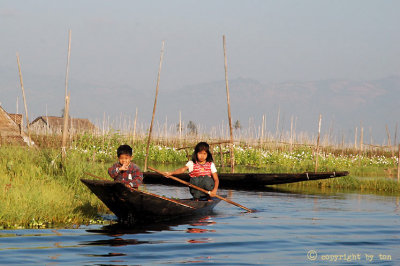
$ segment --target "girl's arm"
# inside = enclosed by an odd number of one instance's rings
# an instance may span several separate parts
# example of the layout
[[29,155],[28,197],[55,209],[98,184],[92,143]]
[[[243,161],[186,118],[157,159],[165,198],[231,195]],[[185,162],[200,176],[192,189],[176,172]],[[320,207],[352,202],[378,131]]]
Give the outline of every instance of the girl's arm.
[[185,172],[189,169],[188,166],[184,166],[184,167],[177,169],[171,172],[164,172],[168,175],[170,175],[181,174]]
[[216,173],[212,173],[212,177],[214,181],[214,187],[212,191],[210,191],[210,195],[211,197],[215,197],[216,195],[217,189],[218,191],[219,181],[218,174]]

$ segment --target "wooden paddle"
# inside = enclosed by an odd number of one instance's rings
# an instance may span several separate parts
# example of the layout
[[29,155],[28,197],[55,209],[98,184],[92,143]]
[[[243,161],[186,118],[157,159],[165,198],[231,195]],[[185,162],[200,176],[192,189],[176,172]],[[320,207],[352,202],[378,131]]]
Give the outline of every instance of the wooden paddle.
[[[162,196],[152,193],[145,191],[141,191],[137,189],[133,188],[132,189],[134,190],[144,194],[150,195],[155,197],[160,198],[164,200],[169,201],[174,203],[188,208],[195,209],[194,207],[172,199]],[[84,173],[95,178],[99,179],[103,181],[105,181],[112,182],[106,179],[92,174],[87,172]],[[131,188],[130,186],[129,188]]]
[[[147,168],[168,178],[170,178],[181,183],[186,185],[190,187],[198,190],[207,194],[209,194],[209,191],[189,183],[176,177],[172,176],[151,167],[149,167]],[[218,195],[216,195],[216,197],[229,203],[244,209],[249,212],[255,212],[255,210],[252,210],[241,205],[228,199],[222,197]]]

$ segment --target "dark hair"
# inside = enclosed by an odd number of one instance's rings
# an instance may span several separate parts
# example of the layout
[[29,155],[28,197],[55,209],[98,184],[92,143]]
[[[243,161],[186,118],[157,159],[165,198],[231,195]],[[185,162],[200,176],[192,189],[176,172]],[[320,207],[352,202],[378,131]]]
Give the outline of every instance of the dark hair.
[[209,144],[205,142],[199,142],[195,147],[195,149],[192,156],[192,161],[195,163],[197,163],[197,153],[201,151],[205,151],[207,152],[207,156],[206,161],[209,162],[213,162],[213,158],[211,152],[209,150]]
[[124,144],[126,145],[122,145],[118,147],[117,152],[117,156],[119,157],[124,154],[131,156],[132,156],[132,148],[128,145]]

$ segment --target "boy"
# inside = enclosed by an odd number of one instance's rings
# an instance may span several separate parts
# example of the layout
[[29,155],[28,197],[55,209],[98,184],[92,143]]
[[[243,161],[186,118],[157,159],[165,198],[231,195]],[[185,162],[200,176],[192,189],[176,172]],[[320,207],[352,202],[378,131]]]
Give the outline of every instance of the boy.
[[118,162],[111,166],[108,170],[109,176],[115,180],[115,181],[120,182],[124,184],[132,190],[133,188],[137,189],[139,185],[141,185],[143,181],[143,175],[138,166],[131,162],[132,158],[132,148],[128,145],[120,145],[117,150]]

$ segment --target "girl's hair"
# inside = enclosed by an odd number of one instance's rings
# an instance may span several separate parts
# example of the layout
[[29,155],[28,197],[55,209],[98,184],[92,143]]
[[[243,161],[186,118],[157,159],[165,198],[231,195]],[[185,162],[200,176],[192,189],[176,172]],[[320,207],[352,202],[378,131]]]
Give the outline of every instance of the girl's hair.
[[197,163],[197,153],[201,151],[205,151],[207,152],[207,156],[206,161],[209,162],[213,162],[213,158],[211,152],[209,150],[209,144],[205,142],[199,142],[195,147],[195,149],[192,156],[192,161],[195,163]]

